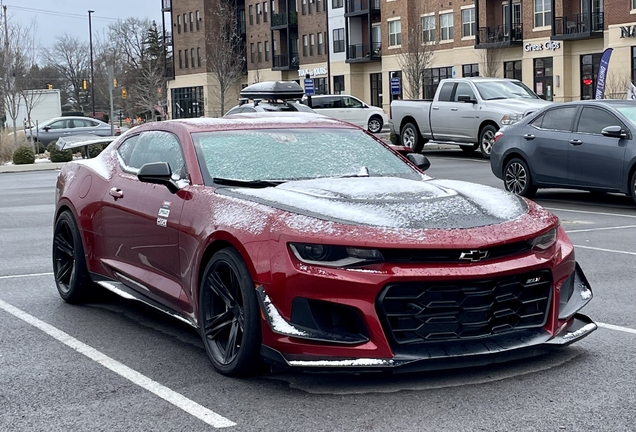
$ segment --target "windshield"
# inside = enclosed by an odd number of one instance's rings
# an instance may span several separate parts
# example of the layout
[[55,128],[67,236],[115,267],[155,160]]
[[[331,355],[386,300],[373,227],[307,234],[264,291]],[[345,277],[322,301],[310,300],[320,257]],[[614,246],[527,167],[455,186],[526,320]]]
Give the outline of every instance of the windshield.
[[627,118],[632,125],[636,125],[636,107],[634,106],[617,106],[616,108],[621,114]]
[[540,99],[534,92],[521,82],[515,81],[501,81],[493,81],[475,82],[475,85],[481,96],[485,100],[512,99]]
[[387,148],[360,130],[329,128],[312,128],[310,129],[273,129],[205,132],[192,134],[199,157],[200,163],[208,184],[212,184],[212,178],[232,179],[248,181],[269,180],[292,180],[328,177],[359,176],[393,176],[416,179],[421,179],[421,174],[417,172]]

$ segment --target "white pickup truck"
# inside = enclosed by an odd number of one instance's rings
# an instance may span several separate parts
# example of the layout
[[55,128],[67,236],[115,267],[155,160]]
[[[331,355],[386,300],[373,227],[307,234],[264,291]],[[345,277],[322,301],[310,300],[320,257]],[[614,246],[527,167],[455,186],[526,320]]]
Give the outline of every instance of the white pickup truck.
[[391,102],[391,118],[389,122],[390,129],[399,139],[399,144],[410,147],[414,152],[420,152],[428,141],[457,144],[465,151],[473,151],[480,149],[483,156],[489,159],[495,134],[502,126],[512,124],[529,114],[551,103],[540,98],[520,81],[511,79],[474,77],[470,78],[445,79],[440,82],[433,100],[395,100]]

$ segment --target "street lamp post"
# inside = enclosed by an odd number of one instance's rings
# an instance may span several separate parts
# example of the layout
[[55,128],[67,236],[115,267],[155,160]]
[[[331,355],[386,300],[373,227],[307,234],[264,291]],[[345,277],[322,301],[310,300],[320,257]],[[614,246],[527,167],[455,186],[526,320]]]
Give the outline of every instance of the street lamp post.
[[92,10],[88,10],[89,24],[89,34],[90,56],[90,63],[91,83],[91,87],[92,109],[92,117],[95,117],[95,100],[94,85],[93,62],[93,54],[92,31],[92,23],[91,14],[95,12]]

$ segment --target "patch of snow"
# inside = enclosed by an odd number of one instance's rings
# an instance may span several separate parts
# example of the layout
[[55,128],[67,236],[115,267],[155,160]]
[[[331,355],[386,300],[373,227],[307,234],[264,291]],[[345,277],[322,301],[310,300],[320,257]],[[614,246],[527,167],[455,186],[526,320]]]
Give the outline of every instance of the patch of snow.
[[[214,222],[222,226],[229,226],[236,229],[248,232],[255,235],[260,234],[264,231],[267,226],[269,216],[276,212],[274,208],[253,202],[248,202],[230,197],[221,197],[226,200],[225,204],[213,207]],[[252,210],[246,212],[246,206]]]
[[300,360],[296,361],[289,361],[290,366],[305,367],[354,367],[383,366],[390,366],[395,362],[391,359],[358,358],[360,359],[334,360],[327,360],[305,361]]
[[98,157],[90,159],[83,159],[73,162],[77,164],[83,165],[92,170],[97,174],[103,178],[106,179],[110,178],[115,162],[113,157],[110,155],[104,155],[100,154]]
[[274,331],[281,334],[292,336],[308,336],[308,333],[299,329],[298,329],[288,322],[281,316],[276,308],[267,294],[265,294],[263,301],[265,305],[266,309],[273,332]]

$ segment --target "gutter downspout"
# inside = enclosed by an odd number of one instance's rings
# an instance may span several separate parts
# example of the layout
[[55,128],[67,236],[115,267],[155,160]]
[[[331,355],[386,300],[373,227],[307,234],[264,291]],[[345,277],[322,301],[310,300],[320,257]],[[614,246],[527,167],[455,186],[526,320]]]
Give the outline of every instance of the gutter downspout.
[[330,41],[329,34],[330,36],[329,15],[329,10],[332,4],[329,0],[322,0],[327,2],[326,15],[326,29],[327,29],[326,33],[325,42],[327,50],[327,76],[328,80],[327,84],[328,88],[328,94],[332,94],[331,72],[330,69],[330,58],[331,46],[329,42]]

